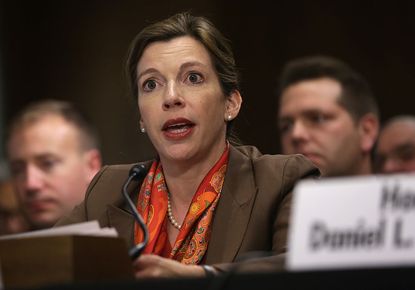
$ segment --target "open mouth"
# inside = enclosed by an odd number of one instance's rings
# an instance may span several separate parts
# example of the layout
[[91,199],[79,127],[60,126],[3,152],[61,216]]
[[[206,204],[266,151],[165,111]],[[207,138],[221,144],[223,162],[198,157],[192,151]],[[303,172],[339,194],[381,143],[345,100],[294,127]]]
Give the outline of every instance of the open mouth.
[[191,133],[192,130],[195,125],[194,123],[187,119],[183,118],[177,118],[179,119],[175,119],[169,120],[163,125],[162,130],[167,137],[174,138],[181,138],[186,136]]

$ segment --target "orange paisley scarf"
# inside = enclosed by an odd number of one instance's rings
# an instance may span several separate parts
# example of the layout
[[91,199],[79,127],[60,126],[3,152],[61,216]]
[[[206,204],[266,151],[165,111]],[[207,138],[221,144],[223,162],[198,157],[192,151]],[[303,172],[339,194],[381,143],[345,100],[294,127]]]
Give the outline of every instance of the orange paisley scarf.
[[[221,157],[204,178],[193,197],[192,201],[176,240],[173,246],[170,245],[167,232],[167,198],[168,192],[164,177],[161,163],[158,161],[153,161],[152,165],[141,187],[138,198],[137,209],[142,216],[149,230],[149,241],[143,253],[148,254],[154,254],[173,259],[185,264],[199,264],[202,262],[208,246],[211,231],[211,227],[215,208],[219,199],[223,184],[227,166],[229,153],[229,146],[227,146]],[[135,228],[135,243],[138,244],[143,240],[143,232],[136,223]]]

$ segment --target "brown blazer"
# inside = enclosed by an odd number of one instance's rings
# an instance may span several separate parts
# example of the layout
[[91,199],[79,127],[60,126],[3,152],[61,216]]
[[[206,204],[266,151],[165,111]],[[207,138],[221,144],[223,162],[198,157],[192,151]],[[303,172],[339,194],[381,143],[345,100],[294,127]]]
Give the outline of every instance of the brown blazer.
[[[319,175],[318,169],[307,159],[301,155],[263,155],[253,146],[242,146],[236,147],[230,146],[230,152],[229,163],[220,200],[216,209],[212,227],[212,231],[206,256],[206,264],[214,264],[217,268],[225,270],[230,266],[225,263],[230,263],[244,257],[243,255],[252,252],[271,252],[278,254],[286,251],[288,225],[293,187],[298,179]],[[127,242],[128,246],[133,247],[134,219],[121,193],[121,188],[127,178],[130,168],[135,164],[106,166],[96,175],[88,188],[84,202],[74,209],[70,215],[60,220],[56,226],[93,220],[98,220],[101,226],[114,227]],[[136,201],[140,184],[133,181],[128,189],[131,195]],[[152,161],[148,161],[144,163],[148,168]]]

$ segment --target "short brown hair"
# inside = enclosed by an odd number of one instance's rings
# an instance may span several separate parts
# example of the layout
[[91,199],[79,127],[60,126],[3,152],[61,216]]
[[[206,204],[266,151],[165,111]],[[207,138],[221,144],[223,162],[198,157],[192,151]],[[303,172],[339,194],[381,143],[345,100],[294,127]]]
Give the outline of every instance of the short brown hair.
[[71,103],[66,101],[56,100],[44,100],[36,102],[30,104],[20,112],[12,119],[8,132],[8,139],[10,139],[11,135],[16,130],[22,126],[38,121],[47,114],[61,116],[64,120],[73,125],[77,128],[81,135],[80,142],[81,150],[99,149],[99,144],[98,135],[96,130],[92,123],[81,110]]
[[330,78],[340,83],[342,89],[342,93],[339,100],[339,104],[347,110],[356,122],[367,113],[372,113],[379,117],[379,111],[378,106],[372,91],[367,81],[357,72],[344,62],[334,58],[326,56],[309,56],[311,57],[300,58],[289,62],[284,66],[279,80],[278,89],[278,95],[280,96],[286,88],[296,83],[303,81],[321,78]]

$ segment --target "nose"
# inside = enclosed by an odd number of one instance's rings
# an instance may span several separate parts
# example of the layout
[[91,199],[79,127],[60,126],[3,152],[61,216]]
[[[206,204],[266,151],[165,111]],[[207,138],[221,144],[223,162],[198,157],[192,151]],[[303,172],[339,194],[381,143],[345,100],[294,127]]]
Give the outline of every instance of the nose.
[[165,93],[165,97],[163,101],[163,109],[166,110],[171,110],[171,109],[184,107],[185,102],[180,91],[178,87],[174,82],[170,82],[167,87],[167,89]]
[[303,122],[299,120],[296,120],[293,125],[291,132],[291,134],[293,142],[307,141],[309,135],[307,129],[307,128]]
[[309,140],[307,129],[301,120],[294,120],[291,124],[289,129],[285,131],[282,135],[282,145],[283,153],[288,154],[299,153],[303,153],[303,145]]
[[41,170],[32,165],[28,165],[26,170],[25,183],[25,188],[27,192],[35,192],[42,188],[44,182]]

